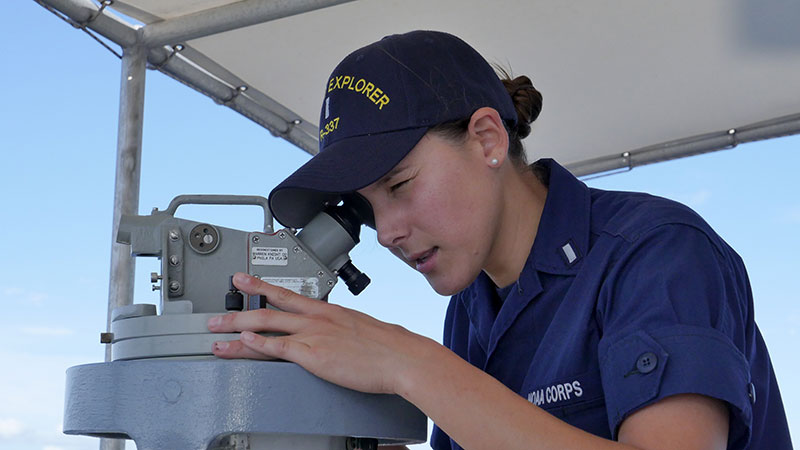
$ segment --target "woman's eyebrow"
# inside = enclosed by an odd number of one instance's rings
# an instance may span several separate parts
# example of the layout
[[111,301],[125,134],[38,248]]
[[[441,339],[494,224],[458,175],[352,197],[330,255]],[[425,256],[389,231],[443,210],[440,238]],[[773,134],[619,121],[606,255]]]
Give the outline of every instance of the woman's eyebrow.
[[403,171],[407,168],[407,165],[402,165],[398,164],[398,165],[390,171],[382,178],[380,182],[381,184],[385,184],[389,181],[395,176],[399,173]]

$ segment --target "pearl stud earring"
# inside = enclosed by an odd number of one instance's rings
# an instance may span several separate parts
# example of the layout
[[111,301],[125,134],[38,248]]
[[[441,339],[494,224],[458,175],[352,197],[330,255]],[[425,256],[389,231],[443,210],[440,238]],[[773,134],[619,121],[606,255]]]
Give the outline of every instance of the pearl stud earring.
[[494,158],[491,161],[491,165],[494,166],[498,165],[499,162],[498,159]]

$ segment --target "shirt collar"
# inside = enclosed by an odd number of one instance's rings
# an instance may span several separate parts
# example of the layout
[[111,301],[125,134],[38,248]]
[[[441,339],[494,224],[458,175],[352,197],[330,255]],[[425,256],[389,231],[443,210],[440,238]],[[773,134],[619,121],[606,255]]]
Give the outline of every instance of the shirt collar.
[[588,187],[574,176],[566,169],[551,159],[542,159],[534,163],[549,170],[549,185],[547,197],[530,257],[536,270],[556,274],[568,275],[576,273],[580,268],[582,261],[589,249],[591,195]]
[[[492,329],[496,318],[506,315],[506,327],[510,325],[514,318],[542,289],[537,270],[554,274],[570,275],[577,272],[589,246],[590,193],[587,187],[564,168],[551,159],[543,159],[536,162],[549,172],[549,187],[547,197],[535,240],[520,277],[505,303],[511,303],[515,305],[504,305],[497,317],[492,309],[491,296],[496,295],[494,283],[483,271],[470,286],[457,295],[466,308],[469,317],[477,333],[478,340],[486,353],[490,354],[503,332],[499,330],[492,336]],[[574,259],[566,253],[564,247],[568,243]]]

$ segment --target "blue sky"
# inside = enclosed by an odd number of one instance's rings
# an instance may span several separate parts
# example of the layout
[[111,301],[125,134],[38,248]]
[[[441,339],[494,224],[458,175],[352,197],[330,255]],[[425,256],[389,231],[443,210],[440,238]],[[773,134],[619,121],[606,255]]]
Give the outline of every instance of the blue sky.
[[[0,212],[0,339],[7,344],[0,348],[4,369],[0,374],[0,449],[73,450],[98,448],[94,438],[64,436],[60,431],[63,405],[64,371],[69,366],[100,361],[104,351],[97,338],[105,326],[116,142],[120,61],[83,33],[72,28],[31,1],[0,3],[0,13],[8,19],[0,32],[1,80],[4,97],[0,111],[0,194],[4,206]],[[793,383],[800,368],[796,349],[800,341],[800,296],[797,284],[800,248],[800,186],[796,169],[800,164],[800,136],[744,145],[731,150],[634,169],[630,172],[592,180],[588,184],[602,188],[645,191],[684,202],[698,211],[741,254],[749,270],[756,303],[756,318],[770,348],[795,438],[800,432],[800,388]],[[148,71],[140,207],[144,215],[153,207],[164,208],[175,195],[187,193],[265,194],[309,156],[235,113],[156,72]],[[439,340],[447,300],[433,293],[421,277],[397,261],[377,244],[374,234],[367,230],[353,253],[353,262],[370,275],[374,282],[360,297],[353,297],[339,284],[331,299]],[[178,210],[182,216],[242,229],[259,229],[261,216],[253,207],[188,207]],[[156,260],[137,259],[137,302],[158,303],[149,287],[149,272],[157,270]]]

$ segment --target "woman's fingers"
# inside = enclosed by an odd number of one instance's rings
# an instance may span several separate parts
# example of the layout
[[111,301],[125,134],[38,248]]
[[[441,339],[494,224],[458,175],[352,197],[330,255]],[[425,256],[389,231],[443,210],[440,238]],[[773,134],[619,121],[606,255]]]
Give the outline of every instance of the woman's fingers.
[[236,287],[247,294],[254,295],[265,295],[270,304],[282,310],[294,313],[313,313],[317,312],[327,304],[321,301],[308,298],[298,294],[288,289],[270,284],[247,274],[239,272],[235,274],[233,280]]
[[212,348],[214,355],[226,359],[253,359],[268,360],[279,359],[301,363],[307,358],[310,347],[303,343],[293,339],[289,336],[263,336],[248,331],[241,333],[239,340],[215,342]]
[[250,359],[267,360],[274,359],[263,354],[253,350],[246,346],[239,340],[232,341],[219,341],[214,343],[212,347],[212,351],[215,356],[226,359]]
[[[315,375],[339,385],[364,392],[393,393],[404,361],[414,360],[416,354],[425,352],[419,348],[420,338],[401,327],[384,323],[362,313],[339,306],[308,298],[242,273],[234,275],[234,285],[248,295],[265,295],[269,303],[281,310],[263,309],[228,314],[209,319],[209,330],[216,332],[241,332],[239,340],[215,343],[213,350],[215,355],[224,358],[279,359],[297,363]],[[264,336],[254,333],[265,331],[287,333],[286,335]]]
[[[243,292],[249,295],[265,295],[269,303],[281,310],[265,308],[255,310],[231,313],[209,318],[208,325],[209,331],[221,333],[241,331],[240,340],[215,342],[213,352],[216,356],[224,358],[278,359],[290,360],[301,364],[309,359],[310,347],[294,337],[312,330],[319,330],[320,325],[330,324],[329,320],[323,318],[325,313],[335,313],[338,308],[321,301],[308,298],[287,289],[264,282],[260,279],[238,272],[234,277],[234,285]],[[287,336],[262,336],[254,333],[267,331],[290,334]]]
[[242,332],[239,340],[249,349],[265,356],[276,359],[281,359],[295,362],[301,365],[308,359],[307,357],[310,347],[306,344],[289,336],[271,336],[267,337],[249,332]]
[[215,332],[254,331],[268,331],[288,333],[297,333],[308,327],[311,321],[310,315],[321,315],[326,309],[331,310],[331,306],[322,301],[308,298],[287,289],[267,283],[259,279],[243,273],[237,273],[234,277],[234,284],[241,290],[249,295],[265,295],[269,303],[281,310],[264,308],[255,310],[226,314],[209,319],[208,326],[209,330]]
[[288,333],[296,333],[300,331],[308,325],[309,319],[303,316],[273,309],[265,308],[255,310],[229,313],[211,318],[208,322],[208,327],[211,332],[226,332],[249,331],[261,332],[266,331]]
[[229,359],[241,358],[266,360],[279,359],[296,362],[300,364],[306,359],[311,347],[288,336],[263,336],[248,331],[241,333],[239,341],[223,341],[215,342],[213,346],[213,353],[219,357]]

